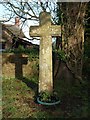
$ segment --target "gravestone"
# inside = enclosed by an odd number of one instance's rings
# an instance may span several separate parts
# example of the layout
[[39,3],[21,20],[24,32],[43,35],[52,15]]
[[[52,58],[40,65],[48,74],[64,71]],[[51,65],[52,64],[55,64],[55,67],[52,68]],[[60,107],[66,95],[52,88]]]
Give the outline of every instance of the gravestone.
[[23,57],[22,54],[13,54],[15,55],[11,55],[9,58],[9,60],[10,62],[15,64],[15,77],[18,78],[18,79],[23,77],[23,70],[22,69],[24,68],[22,68],[24,64],[26,65],[28,60],[27,57]]
[[51,92],[53,91],[53,80],[52,75],[53,77],[52,72],[52,36],[60,36],[61,34],[61,26],[59,25],[51,25],[51,18],[50,13],[45,12],[41,12],[43,13],[40,13],[39,19],[40,21],[40,25],[38,26],[31,26],[30,29],[30,36],[35,37],[40,37],[40,45],[39,60],[39,93],[42,92],[46,91]]

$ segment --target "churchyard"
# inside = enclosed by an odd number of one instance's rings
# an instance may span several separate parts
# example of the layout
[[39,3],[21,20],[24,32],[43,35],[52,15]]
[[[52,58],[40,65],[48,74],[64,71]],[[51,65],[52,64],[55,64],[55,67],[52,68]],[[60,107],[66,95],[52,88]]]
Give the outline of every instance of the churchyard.
[[[35,50],[39,51],[38,50],[37,48],[33,48],[30,52],[29,54],[23,53],[22,53],[24,57],[27,57],[28,55],[28,65],[23,65],[22,69],[23,71],[23,75],[20,76],[19,70],[16,78],[15,77],[15,64],[10,62],[8,58],[12,53],[7,53],[3,53],[3,57],[7,55],[7,57],[3,58],[2,60],[4,61],[3,67],[3,71],[2,71],[4,75],[2,79],[2,113],[3,119],[7,118],[16,119],[22,118],[22,119],[26,118],[30,119],[32,118],[41,119],[39,118],[44,119],[42,118],[48,119],[52,118],[53,119],[58,118],[56,119],[65,118],[83,118],[88,116],[88,100],[87,85],[88,87],[87,81],[83,84],[82,85],[78,84],[79,85],[73,85],[67,86],[67,85],[64,80],[65,79],[58,79],[54,81],[54,90],[57,92],[60,99],[60,104],[51,106],[47,106],[43,105],[37,103],[36,98],[36,97],[38,93],[39,72],[38,70],[39,68],[39,55],[37,51],[35,54]],[[18,65],[18,67],[17,71],[19,69],[20,65]],[[27,69],[25,72],[25,66],[27,66],[26,69]],[[13,53],[14,54],[16,54],[17,53]],[[5,64],[6,67],[4,67]],[[6,63],[5,61],[6,58]],[[30,65],[29,63],[30,61]]]
[[[83,90],[83,84],[82,86],[80,85],[75,86],[67,87],[63,81],[57,80],[55,83],[55,90],[57,91],[61,101],[59,105],[53,106],[45,106],[38,104],[35,100],[35,95],[37,94],[38,86],[38,74],[36,77],[36,73],[32,76],[33,75],[29,76],[19,79],[15,78],[3,78],[2,81],[2,101],[3,99],[2,106],[2,112],[3,118],[17,118],[15,119],[22,118],[38,118],[36,119],[43,118],[47,118],[47,119],[51,118],[55,119],[56,118],[67,118],[71,117],[76,118],[80,118],[87,117],[88,113],[88,103],[87,84],[85,85]],[[35,66],[34,70],[37,69]]]
[[[40,46],[33,45],[32,44],[30,48],[26,47],[19,46],[11,49],[7,49],[7,50],[0,53],[0,57],[2,57],[2,119],[29,119],[44,119],[48,120],[51,119],[72,118],[70,119],[77,118],[85,118],[89,117],[89,111],[88,92],[89,66],[87,66],[87,61],[89,61],[89,56],[86,42],[84,43],[84,32],[83,25],[78,20],[79,25],[74,26],[69,23],[71,27],[64,21],[64,27],[60,24],[52,24],[51,18],[51,14],[45,11],[41,3],[41,7],[43,8],[43,12],[40,12],[39,17],[39,25],[30,26],[29,33],[31,37],[40,37]],[[52,47],[52,37],[56,37],[57,41],[62,39],[61,44],[57,43],[56,49]],[[82,20],[82,15],[78,19]],[[67,34],[67,30],[72,33]],[[85,48],[85,52],[83,51],[83,47]],[[75,30],[70,28],[75,27]],[[74,18],[71,16],[71,20]],[[89,40],[89,37],[85,38]],[[82,9],[84,6],[81,5]],[[21,41],[23,39],[20,37]],[[69,38],[66,40],[67,36]],[[67,21],[68,23],[68,18]]]

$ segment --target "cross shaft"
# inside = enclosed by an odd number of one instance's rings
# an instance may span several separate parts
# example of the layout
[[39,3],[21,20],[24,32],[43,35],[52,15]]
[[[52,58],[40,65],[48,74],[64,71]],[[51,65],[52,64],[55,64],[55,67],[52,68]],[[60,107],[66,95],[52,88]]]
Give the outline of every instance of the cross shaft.
[[35,37],[40,37],[40,46],[39,61],[39,92],[44,91],[52,92],[53,88],[53,84],[52,71],[52,36],[60,36],[61,34],[61,26],[57,25],[59,26],[55,25],[51,25],[51,17],[49,13],[43,12],[40,15],[40,25],[38,26],[31,26],[30,29],[30,36]]

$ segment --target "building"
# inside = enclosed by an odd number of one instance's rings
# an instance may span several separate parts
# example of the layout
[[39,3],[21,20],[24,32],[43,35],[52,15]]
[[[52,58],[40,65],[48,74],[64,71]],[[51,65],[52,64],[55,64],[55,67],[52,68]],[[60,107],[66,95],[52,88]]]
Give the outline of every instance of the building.
[[18,48],[19,45],[23,45],[21,46],[26,47],[32,45],[29,41],[27,41],[24,39],[25,37],[24,33],[22,31],[19,26],[20,26],[20,21],[18,17],[16,17],[15,20],[15,24],[14,25],[6,24],[1,24],[0,22],[1,25],[0,26],[2,26],[2,33],[1,31],[2,35],[2,40],[1,38],[0,42],[2,45],[2,49],[7,49]]

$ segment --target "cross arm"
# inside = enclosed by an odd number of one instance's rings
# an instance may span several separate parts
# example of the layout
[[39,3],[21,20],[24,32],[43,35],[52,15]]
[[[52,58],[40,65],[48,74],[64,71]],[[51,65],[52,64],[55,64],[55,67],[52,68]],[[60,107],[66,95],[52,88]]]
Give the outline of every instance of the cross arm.
[[31,37],[40,37],[40,33],[39,26],[30,26],[30,31],[29,29],[30,33],[29,31]]
[[51,30],[52,34],[51,32],[52,36],[61,36],[61,26],[59,25],[53,25],[51,26]]

